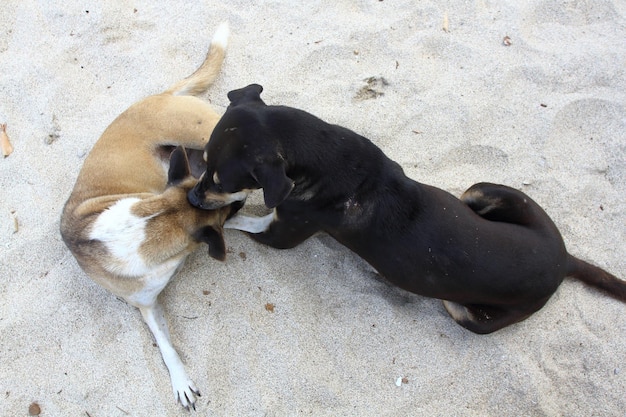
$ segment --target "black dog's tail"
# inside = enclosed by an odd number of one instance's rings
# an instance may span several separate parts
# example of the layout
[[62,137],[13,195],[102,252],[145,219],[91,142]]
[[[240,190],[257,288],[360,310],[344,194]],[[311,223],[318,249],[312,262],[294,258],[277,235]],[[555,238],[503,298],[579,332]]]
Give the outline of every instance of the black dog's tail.
[[598,267],[577,258],[568,254],[568,262],[567,275],[575,278],[602,291],[608,295],[622,302],[626,302],[626,281],[621,280],[608,272]]

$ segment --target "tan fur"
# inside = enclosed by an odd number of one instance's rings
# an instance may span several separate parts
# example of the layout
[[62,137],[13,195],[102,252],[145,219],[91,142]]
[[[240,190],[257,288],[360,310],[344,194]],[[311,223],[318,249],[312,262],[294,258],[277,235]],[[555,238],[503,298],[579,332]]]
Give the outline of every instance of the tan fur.
[[[215,37],[203,64],[189,77],[176,83],[163,93],[148,97],[131,106],[113,121],[96,143],[84,162],[73,190],[63,210],[60,228],[63,239],[85,273],[102,286],[140,309],[156,339],[170,374],[175,395],[184,407],[194,406],[197,390],[187,376],[181,361],[169,341],[169,334],[157,296],[174,274],[187,255],[199,245],[195,232],[206,226],[213,227],[221,236],[222,226],[231,208],[217,211],[205,211],[194,208],[188,203],[186,194],[198,180],[190,177],[173,186],[166,185],[170,151],[181,144],[189,151],[201,154],[220,116],[205,102],[194,96],[204,92],[217,76],[225,56],[225,42],[228,30],[225,25],[221,30],[220,38]],[[90,235],[99,216],[117,202],[129,198],[141,200],[132,206],[130,213],[138,217],[148,217],[144,230],[146,235],[137,252],[138,256],[150,270],[146,275],[124,275],[114,272],[122,270],[121,260],[108,250],[105,242],[91,239]]]

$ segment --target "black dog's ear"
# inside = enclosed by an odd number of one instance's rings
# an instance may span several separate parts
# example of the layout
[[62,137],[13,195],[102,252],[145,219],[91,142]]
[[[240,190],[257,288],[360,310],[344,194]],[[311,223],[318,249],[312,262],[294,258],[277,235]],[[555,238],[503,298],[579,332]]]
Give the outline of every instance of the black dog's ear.
[[274,208],[287,198],[293,188],[294,184],[292,180],[286,176],[284,163],[265,163],[260,165],[253,170],[252,175],[263,189],[265,205],[269,208]]
[[231,102],[229,107],[233,107],[246,102],[258,102],[264,104],[260,97],[260,95],[263,90],[262,86],[258,84],[252,84],[243,88],[235,90],[230,91],[227,95]]
[[190,170],[188,157],[184,147],[179,145],[172,153],[170,156],[170,164],[168,174],[168,186],[177,185],[190,175]]
[[208,252],[211,257],[218,260],[223,261],[226,255],[226,251],[225,244],[222,233],[217,230],[211,226],[205,226],[194,233],[193,237],[198,241],[202,242],[207,243],[209,247]]

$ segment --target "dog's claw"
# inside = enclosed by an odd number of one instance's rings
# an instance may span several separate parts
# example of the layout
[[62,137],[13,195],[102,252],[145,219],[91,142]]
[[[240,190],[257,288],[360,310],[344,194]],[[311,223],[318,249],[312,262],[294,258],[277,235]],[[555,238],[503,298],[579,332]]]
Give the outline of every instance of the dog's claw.
[[190,412],[192,407],[195,412],[196,411],[195,402],[196,402],[196,398],[201,396],[199,392],[196,388],[190,385],[185,389],[177,390],[175,393],[176,402],[180,404],[185,409]]

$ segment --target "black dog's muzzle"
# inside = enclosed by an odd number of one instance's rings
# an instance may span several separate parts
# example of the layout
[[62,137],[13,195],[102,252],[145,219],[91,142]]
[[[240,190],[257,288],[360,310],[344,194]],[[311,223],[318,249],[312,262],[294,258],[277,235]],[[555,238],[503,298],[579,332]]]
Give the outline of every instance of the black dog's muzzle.
[[202,191],[202,183],[200,182],[188,192],[187,197],[190,204],[195,207],[206,210],[213,210],[237,203],[243,205],[249,192],[244,191],[228,194],[222,194]]
[[187,197],[190,204],[195,207],[206,210],[214,210],[229,205],[224,201],[217,199],[207,201],[205,197],[205,193],[200,190],[200,183],[199,183],[187,193]]

